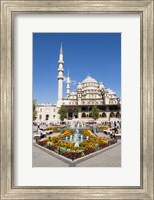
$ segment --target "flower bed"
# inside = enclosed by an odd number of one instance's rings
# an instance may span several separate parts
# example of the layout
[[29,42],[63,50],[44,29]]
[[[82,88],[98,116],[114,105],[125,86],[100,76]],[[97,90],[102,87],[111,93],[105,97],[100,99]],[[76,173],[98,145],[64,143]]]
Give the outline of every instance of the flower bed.
[[84,130],[83,131],[83,135],[87,136],[91,138],[95,138],[94,139],[98,137],[89,130],[90,129],[86,129]]
[[73,132],[73,130],[66,130],[64,133],[54,137],[50,137],[37,141],[38,144],[67,158],[74,160],[90,154],[97,151],[107,147],[116,143],[117,141],[114,139],[101,138],[91,132],[91,131],[87,129],[82,131],[84,136],[88,136],[89,140],[85,140],[79,143],[79,146],[77,146],[76,147],[75,142],[70,142],[59,140],[64,137],[69,137]]
[[102,132],[106,131],[109,127],[110,126],[98,126],[97,129],[98,132]]
[[54,133],[59,131],[60,126],[50,126],[44,130],[48,131],[52,131]]

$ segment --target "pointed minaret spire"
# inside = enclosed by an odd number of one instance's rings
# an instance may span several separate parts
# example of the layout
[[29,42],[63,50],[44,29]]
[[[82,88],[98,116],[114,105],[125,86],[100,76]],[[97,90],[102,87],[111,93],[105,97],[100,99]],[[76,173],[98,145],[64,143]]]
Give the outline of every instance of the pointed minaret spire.
[[63,57],[63,52],[62,43],[61,43],[59,56],[59,60],[58,63],[60,63],[64,64]]
[[62,44],[61,44],[59,57],[58,66],[58,78],[57,76],[58,80],[58,98],[57,107],[60,107],[62,105],[62,101],[63,87],[63,78],[64,80],[63,73],[64,72],[63,65],[64,65],[63,56]]
[[60,53],[61,54],[63,54],[63,51],[62,44],[61,42]]
[[68,70],[68,74],[66,80],[66,85],[67,83],[66,88],[66,92],[67,98],[70,94],[70,82],[69,69]]
[[68,68],[68,73],[67,77],[69,77],[69,70]]

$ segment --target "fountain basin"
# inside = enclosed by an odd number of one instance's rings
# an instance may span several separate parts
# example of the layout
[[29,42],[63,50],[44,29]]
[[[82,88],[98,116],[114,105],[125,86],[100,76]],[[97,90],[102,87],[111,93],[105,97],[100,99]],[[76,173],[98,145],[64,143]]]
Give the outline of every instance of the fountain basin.
[[78,142],[79,143],[85,140],[88,140],[89,138],[89,137],[84,135],[83,132],[84,129],[83,128],[79,129],[80,128],[75,128],[73,132],[70,136],[62,137],[61,139],[62,141],[73,142]]

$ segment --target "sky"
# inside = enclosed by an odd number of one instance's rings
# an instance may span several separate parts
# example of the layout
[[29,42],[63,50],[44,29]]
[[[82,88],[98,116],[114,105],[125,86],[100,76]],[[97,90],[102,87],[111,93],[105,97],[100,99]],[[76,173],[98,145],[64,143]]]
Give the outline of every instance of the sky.
[[[106,89],[109,88],[117,93],[117,97],[121,97],[121,33],[33,33],[33,99],[36,99],[37,103],[49,103],[56,104],[57,100],[58,92],[58,82],[57,78],[58,74],[58,66],[59,54],[61,43],[63,47],[64,65],[64,77],[66,77],[69,69],[71,81],[71,92],[77,88],[77,83],[82,81],[89,75],[95,79],[99,82],[103,82]],[[63,97],[67,96],[66,95],[66,83],[64,78],[63,87]]]

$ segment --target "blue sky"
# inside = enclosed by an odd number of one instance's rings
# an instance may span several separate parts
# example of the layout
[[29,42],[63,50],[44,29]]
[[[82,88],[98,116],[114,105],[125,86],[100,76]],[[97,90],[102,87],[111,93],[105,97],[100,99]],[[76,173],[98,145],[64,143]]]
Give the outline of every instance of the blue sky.
[[[50,103],[55,104],[57,101],[57,97],[58,93],[57,89],[58,83],[57,79],[58,71],[57,73],[60,47],[61,42],[63,46],[64,64],[64,76],[67,76],[68,68],[70,72],[70,76],[72,80],[71,87],[71,91],[77,88],[77,83],[82,81],[84,79],[89,75],[94,78],[99,82],[104,82],[105,88],[109,88],[116,92],[117,96],[121,97],[121,33],[33,33],[33,99],[36,99],[38,103]],[[66,84],[64,81],[63,88],[63,97],[66,96]]]

